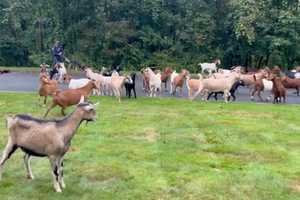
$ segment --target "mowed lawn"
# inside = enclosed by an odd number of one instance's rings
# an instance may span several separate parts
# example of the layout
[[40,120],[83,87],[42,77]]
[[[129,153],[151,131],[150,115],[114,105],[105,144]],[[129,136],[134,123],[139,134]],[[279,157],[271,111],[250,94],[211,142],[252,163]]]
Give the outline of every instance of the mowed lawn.
[[[71,148],[65,158],[65,180],[67,187],[62,194],[55,193],[52,184],[52,177],[48,160],[44,158],[35,158],[31,161],[35,180],[26,180],[22,154],[19,149],[6,164],[4,170],[3,179],[0,183],[0,199],[6,200],[15,199],[56,199],[88,199],[136,199],[141,200],[156,199],[193,199],[197,200],[202,199],[208,200],[217,199],[267,199],[300,199],[300,105],[281,105],[246,103],[233,103],[229,104],[211,102],[207,103],[169,98],[160,99],[140,98],[133,100],[124,99],[120,105],[113,97],[94,97],[90,99],[95,102],[99,101],[98,110],[98,119],[95,123],[83,124],[73,139]],[[0,147],[2,151],[6,143],[7,137],[7,131],[5,127],[5,116],[20,113],[30,113],[38,117],[42,116],[46,109],[38,104],[37,94],[26,94],[0,93]],[[60,117],[60,109],[54,109],[48,117]],[[71,112],[74,108],[69,108],[67,112]]]

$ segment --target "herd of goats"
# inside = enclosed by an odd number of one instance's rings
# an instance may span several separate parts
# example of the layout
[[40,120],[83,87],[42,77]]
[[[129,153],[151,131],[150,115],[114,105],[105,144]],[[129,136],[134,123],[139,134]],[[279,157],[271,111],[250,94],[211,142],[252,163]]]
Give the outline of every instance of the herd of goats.
[[[59,88],[59,81],[55,80],[51,80],[44,65],[41,64],[39,95],[44,98],[45,105],[48,96],[52,96],[52,102],[44,116],[44,119],[55,106],[60,106],[62,114],[65,115],[65,109],[70,106],[77,105],[74,111],[70,114],[62,119],[47,120],[35,118],[29,115],[20,114],[7,118],[7,126],[9,130],[8,140],[0,161],[0,181],[2,176],[3,165],[19,147],[24,153],[24,161],[28,179],[34,179],[30,164],[31,156],[48,157],[50,162],[52,171],[54,188],[56,192],[61,192],[65,187],[63,176],[63,159],[69,148],[73,137],[80,125],[84,121],[94,121],[96,118],[96,105],[88,101],[90,94],[101,95],[115,95],[121,102],[121,94],[124,86],[126,89],[126,93],[130,98],[132,90],[136,98],[135,84],[136,72],[129,75],[120,75],[116,70],[108,74],[98,73],[89,68],[85,68],[84,71],[86,78],[78,79],[74,79],[66,74],[63,74],[63,80],[69,84],[69,88],[62,91]],[[202,95],[205,100],[214,94],[216,99],[219,93],[223,94],[225,102],[229,101],[231,97],[235,100],[235,91],[240,85],[250,87],[252,99],[256,93],[263,100],[260,95],[261,92],[268,91],[272,94],[274,103],[285,102],[286,98],[286,89],[292,88],[296,89],[297,95],[299,95],[300,81],[297,72],[293,72],[294,78],[287,77],[277,66],[271,69],[266,68],[250,73],[243,73],[242,67],[236,67],[230,70],[222,69],[217,69],[218,60],[213,63],[204,63],[200,64],[203,72],[207,72],[204,78],[204,73],[198,74],[198,78],[193,78],[187,69],[183,69],[178,73],[170,68],[165,68],[162,72],[148,68],[143,69],[141,72],[143,79],[143,89],[151,97],[158,96],[162,91],[162,84],[164,84],[166,89],[169,82],[172,95],[176,93],[178,88],[182,94],[182,89],[185,83],[189,92],[189,99],[195,99],[198,95]]]
[[[240,86],[249,87],[249,96],[252,101],[257,94],[260,101],[270,101],[273,95],[273,103],[286,102],[286,89],[295,89],[298,96],[300,87],[300,72],[292,72],[287,75],[282,72],[280,68],[276,66],[271,69],[267,67],[253,72],[245,73],[243,67],[239,66],[233,67],[232,70],[216,68],[221,61],[217,60],[212,63],[203,63],[199,64],[202,69],[202,73],[195,75],[190,74],[188,70],[183,69],[178,73],[170,67],[165,68],[162,71],[148,67],[141,70],[141,74],[143,82],[143,90],[145,94],[151,97],[160,96],[160,94],[170,88],[170,94],[175,96],[178,91],[182,97],[184,85],[188,90],[188,97],[192,100],[201,95],[203,100],[207,100],[212,96],[217,100],[219,94],[222,94],[225,102],[236,100],[235,92]],[[53,96],[53,102],[46,114],[54,107],[58,104],[62,109],[64,115],[64,110],[70,103],[61,101],[72,91],[79,90],[85,91],[81,94],[87,99],[90,94],[99,95],[116,96],[120,103],[123,89],[124,87],[127,95],[130,99],[132,91],[136,99],[136,80],[139,74],[134,72],[128,75],[122,75],[115,71],[108,72],[106,71],[96,72],[87,66],[83,70],[86,78],[74,79],[70,76],[66,74],[59,76],[63,77],[63,81],[68,84],[69,89],[60,92],[59,85],[59,81],[54,80],[50,80],[45,70],[41,70],[40,79],[39,95],[44,98],[45,105],[48,96]],[[268,93],[267,99],[263,99],[261,93]],[[42,65],[42,69],[46,68]],[[291,77],[291,73],[294,75]]]

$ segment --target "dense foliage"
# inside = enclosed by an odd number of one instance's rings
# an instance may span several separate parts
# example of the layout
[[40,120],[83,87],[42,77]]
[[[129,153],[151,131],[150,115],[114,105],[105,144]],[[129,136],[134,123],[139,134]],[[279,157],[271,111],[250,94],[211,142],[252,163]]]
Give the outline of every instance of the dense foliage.
[[51,63],[51,48],[55,40],[61,40],[66,46],[66,57],[72,60],[76,60],[99,67],[104,66],[122,65],[130,69],[137,69],[144,65],[153,65],[179,67],[187,67],[195,70],[199,61],[207,62],[220,57],[225,68],[236,64],[254,67],[280,65],[285,68],[297,65],[300,61],[300,14],[298,0],[146,0],[51,0],[47,1],[35,0],[0,0],[0,65],[37,65],[42,62]]

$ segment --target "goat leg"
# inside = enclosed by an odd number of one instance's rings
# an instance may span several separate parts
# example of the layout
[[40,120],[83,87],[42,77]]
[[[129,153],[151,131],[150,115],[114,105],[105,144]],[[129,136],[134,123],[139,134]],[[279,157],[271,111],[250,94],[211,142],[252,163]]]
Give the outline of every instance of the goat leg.
[[44,98],[44,105],[46,105],[47,101],[47,94]]
[[53,109],[56,105],[55,103],[54,103],[53,102],[46,112],[44,116],[45,119],[52,108]]
[[137,98],[136,91],[134,87],[133,89],[135,100]]
[[17,146],[13,144],[12,140],[9,136],[7,144],[2,155],[2,157],[0,161],[0,179],[1,181],[2,177],[3,166],[7,159],[9,159],[12,154],[14,153],[17,148]]
[[50,156],[49,159],[51,165],[53,180],[54,188],[56,192],[62,192],[62,190],[59,183],[59,172],[60,164],[59,166],[60,162],[59,164],[60,159],[54,156]]
[[61,158],[60,160],[59,167],[60,165],[59,172],[59,181],[61,188],[65,188],[66,187],[63,177],[63,169],[64,163],[63,162],[63,158]]
[[65,112],[65,107],[62,107],[61,109],[61,113],[64,117],[66,115]]
[[34,179],[34,178],[31,168],[30,163],[31,157],[30,155],[25,153],[24,158],[23,156],[26,171],[27,173],[27,178],[30,179]]

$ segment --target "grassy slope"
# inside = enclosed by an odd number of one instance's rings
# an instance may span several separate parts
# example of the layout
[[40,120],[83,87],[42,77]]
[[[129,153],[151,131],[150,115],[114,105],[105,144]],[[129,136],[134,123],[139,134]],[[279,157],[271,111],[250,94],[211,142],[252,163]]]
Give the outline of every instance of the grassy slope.
[[[22,154],[19,150],[6,164],[2,182],[0,182],[0,199],[125,199],[267,199],[300,199],[299,194],[294,188],[300,186],[300,129],[299,118],[300,107],[295,105],[273,105],[241,103],[230,104],[191,102],[186,100],[170,99],[154,99],[140,98],[136,101],[125,100],[119,105],[116,100],[109,97],[101,97],[93,100],[100,100],[99,111],[99,120],[95,123],[83,124],[72,142],[72,148],[66,157],[65,166],[65,180],[67,188],[62,195],[53,193],[52,180],[48,159],[32,159],[32,167],[36,179],[32,181],[25,179],[25,171],[22,160]],[[4,122],[5,115],[19,113],[31,113],[37,116],[42,116],[46,109],[37,105],[37,96],[30,94],[8,94],[0,93],[0,121]],[[0,123],[0,148],[3,149],[7,138],[7,133],[4,123]],[[59,116],[60,111],[56,109],[51,113],[52,117]]]

